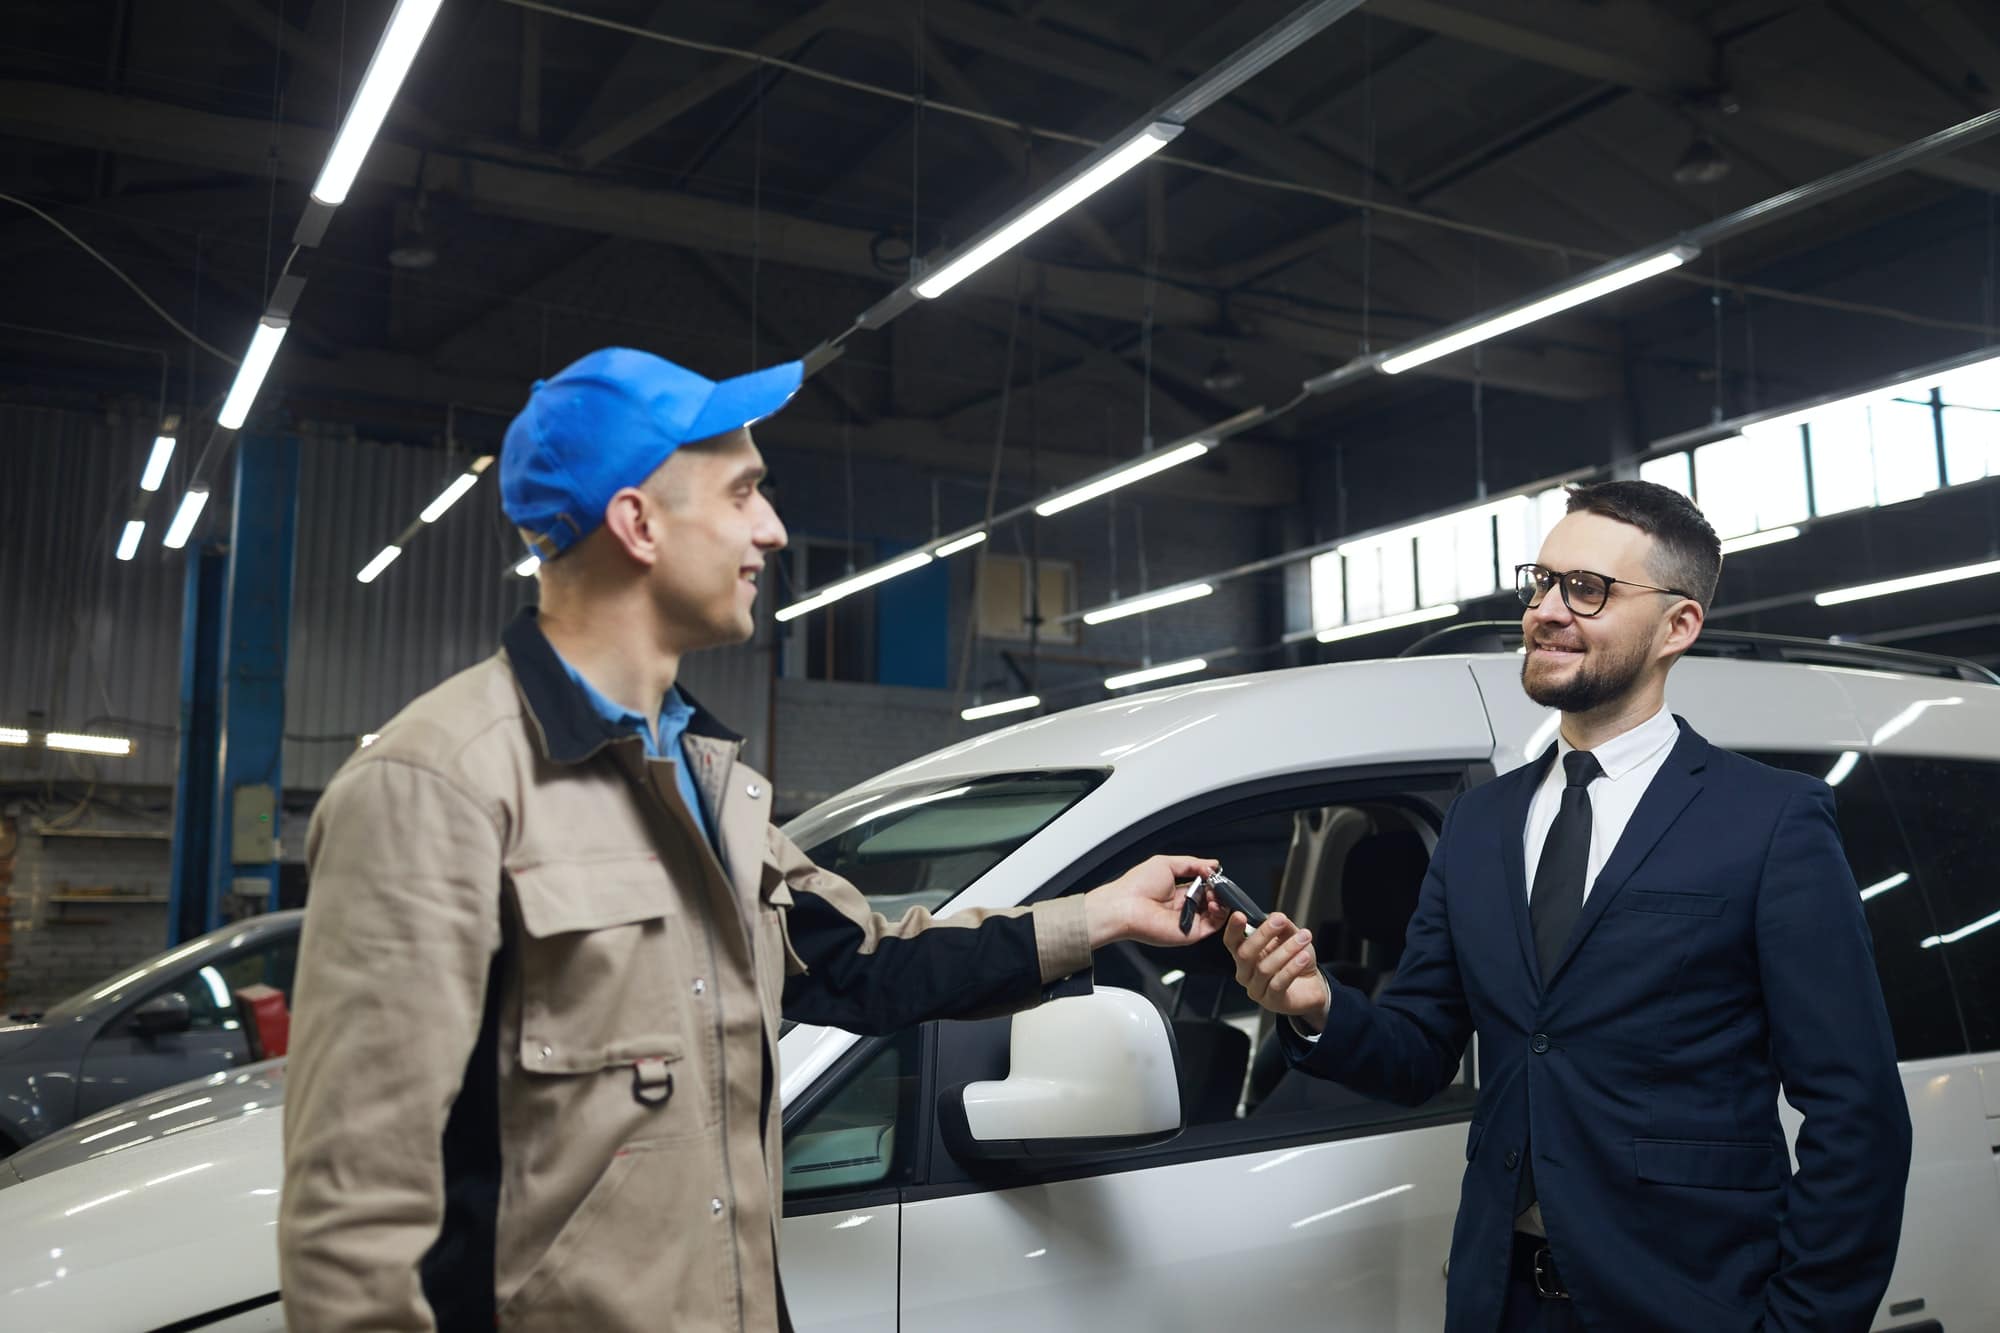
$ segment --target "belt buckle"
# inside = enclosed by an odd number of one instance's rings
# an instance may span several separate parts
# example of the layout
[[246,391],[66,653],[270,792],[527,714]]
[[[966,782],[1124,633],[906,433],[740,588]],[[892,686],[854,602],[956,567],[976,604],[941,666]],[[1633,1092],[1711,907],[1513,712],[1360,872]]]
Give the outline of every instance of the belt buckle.
[[1562,1284],[1559,1274],[1554,1266],[1551,1248],[1545,1245],[1535,1251],[1533,1257],[1533,1276],[1536,1293],[1540,1298],[1547,1299],[1569,1300],[1571,1295]]

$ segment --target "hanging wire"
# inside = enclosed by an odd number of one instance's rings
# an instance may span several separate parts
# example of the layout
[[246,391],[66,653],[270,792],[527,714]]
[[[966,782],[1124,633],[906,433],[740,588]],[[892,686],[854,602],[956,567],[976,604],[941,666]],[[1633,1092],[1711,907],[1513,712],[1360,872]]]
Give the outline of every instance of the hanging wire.
[[765,98],[767,82],[761,70],[755,75],[752,246],[749,302],[750,308],[750,369],[754,371],[759,366],[759,288],[761,272],[761,192],[764,163]]
[[2000,282],[2000,258],[1996,258],[1996,194],[1989,191],[1986,197],[1986,221],[1987,263],[1982,314],[1982,322],[1986,327],[1985,343],[1990,346],[1994,342],[1996,307],[1996,282]]
[[[1014,286],[992,456],[985,501],[983,528],[990,533],[997,507],[997,498],[1008,423],[1026,266],[1017,256],[1014,262]],[[989,547],[993,544],[990,539],[977,547],[974,563],[972,607],[968,615],[955,692],[963,697],[977,646],[979,618],[983,597]]]
[[1373,93],[1374,58],[1373,53],[1373,14],[1365,11],[1362,16],[1362,32],[1364,56],[1363,89],[1364,123],[1364,168],[1363,189],[1365,202],[1361,214],[1362,246],[1361,339],[1360,353],[1367,356],[1372,350],[1372,293],[1373,203],[1376,167],[1377,129]]
[[926,103],[925,91],[927,26],[925,4],[920,0],[915,18],[916,36],[912,44],[914,60],[914,89],[911,131],[911,189],[910,255],[913,272],[922,252],[920,241],[920,209],[921,143]]

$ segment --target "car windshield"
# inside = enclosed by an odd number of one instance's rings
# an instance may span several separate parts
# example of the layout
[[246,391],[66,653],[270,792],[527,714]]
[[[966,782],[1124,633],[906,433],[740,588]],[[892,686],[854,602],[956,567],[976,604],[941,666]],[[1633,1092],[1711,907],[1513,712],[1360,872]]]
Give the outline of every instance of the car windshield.
[[932,910],[951,899],[1095,788],[1106,775],[1093,770],[995,775],[890,788],[850,799],[836,798],[796,819],[785,831],[816,864],[849,880],[866,894],[875,910],[893,918],[915,905]]

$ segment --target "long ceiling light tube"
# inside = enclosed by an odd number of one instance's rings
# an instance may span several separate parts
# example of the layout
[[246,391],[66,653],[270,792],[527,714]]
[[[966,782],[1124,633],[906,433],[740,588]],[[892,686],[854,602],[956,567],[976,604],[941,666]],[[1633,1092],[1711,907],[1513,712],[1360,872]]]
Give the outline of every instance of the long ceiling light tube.
[[176,437],[173,433],[162,432],[156,437],[140,482],[140,489],[147,493],[157,492],[163,483],[167,469],[176,447]]
[[960,717],[966,721],[974,721],[1040,707],[1042,701],[1038,695],[1031,694],[989,704],[977,705],[961,710]]
[[1212,595],[1214,588],[1210,583],[1196,583],[1118,601],[1084,613],[1081,618],[1087,625],[1096,625],[1185,603]]
[[1138,459],[1111,469],[1075,487],[1035,504],[1035,512],[1042,517],[1049,517],[1202,456],[1215,447],[1210,440],[1196,439],[1185,444],[1143,455]]
[[1375,364],[1383,374],[1393,375],[1442,358],[1680,267],[1699,253],[1698,247],[1677,243],[1651,253],[1614,261],[1559,287],[1493,312],[1461,323],[1432,336],[1383,354]]
[[310,194],[314,201],[331,206],[343,203],[441,4],[441,0],[398,0]]
[[1198,673],[1208,669],[1209,663],[1206,658],[1191,658],[1108,677],[1102,683],[1107,691],[1116,691],[1186,675]]
[[805,599],[779,610],[775,617],[782,623],[901,575],[932,563],[936,557],[929,551],[917,551],[820,589]]
[[131,519],[126,523],[115,553],[116,559],[122,562],[132,560],[135,556],[142,540],[146,524],[143,519]]
[[48,732],[45,737],[45,744],[48,749],[62,751],[116,757],[129,756],[132,750],[132,741],[127,739],[58,732]]
[[1975,578],[2000,574],[2000,559],[1826,591],[1814,595],[1813,600],[1818,606],[1825,607]]
[[1156,121],[1082,165],[1068,179],[1015,212],[913,285],[914,295],[925,300],[936,299],[1151,157],[1180,134],[1183,126]]
[[211,494],[206,488],[191,489],[184,496],[163,538],[163,544],[170,549],[181,549],[186,545]]
[[261,317],[218,417],[220,426],[233,431],[240,429],[288,330],[290,321],[266,314]]

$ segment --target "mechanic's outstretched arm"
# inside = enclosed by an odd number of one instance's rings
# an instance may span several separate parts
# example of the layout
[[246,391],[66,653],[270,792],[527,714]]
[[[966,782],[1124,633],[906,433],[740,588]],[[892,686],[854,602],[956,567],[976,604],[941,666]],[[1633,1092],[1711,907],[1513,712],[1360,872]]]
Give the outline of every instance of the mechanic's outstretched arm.
[[1095,890],[1021,908],[961,910],[940,918],[916,907],[894,921],[872,911],[865,896],[848,881],[815,865],[775,827],[769,833],[768,864],[778,874],[785,901],[768,896],[784,913],[790,953],[783,1003],[786,1017],[867,1034],[886,1032],[934,1018],[964,1018],[1015,1011],[1039,1003],[1058,982],[1089,969],[1094,948],[1123,939],[1175,946],[1206,938],[1217,929],[1213,921],[1197,919],[1189,935],[1180,934],[1181,880],[1217,870],[1217,862],[1190,856],[1154,856]]

